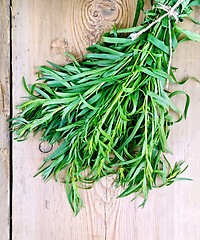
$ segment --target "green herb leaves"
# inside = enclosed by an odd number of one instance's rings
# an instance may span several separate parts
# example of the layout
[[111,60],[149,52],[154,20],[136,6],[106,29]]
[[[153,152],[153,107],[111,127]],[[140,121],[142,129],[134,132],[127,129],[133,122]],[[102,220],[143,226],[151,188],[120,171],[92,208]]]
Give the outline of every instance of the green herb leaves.
[[[91,188],[100,178],[114,174],[116,186],[122,186],[124,190],[119,197],[124,197],[132,193],[143,194],[145,204],[150,189],[170,184],[178,179],[177,176],[183,172],[180,168],[183,163],[176,163],[173,169],[166,158],[165,153],[171,153],[167,143],[170,128],[175,122],[169,111],[174,111],[180,116],[179,121],[183,118],[180,110],[171,102],[171,97],[185,92],[177,91],[170,93],[164,88],[167,81],[177,83],[171,68],[171,76],[167,73],[170,54],[169,39],[169,28],[164,17],[162,21],[133,41],[124,34],[141,30],[144,26],[118,30],[116,29],[103,35],[104,42],[92,46],[87,49],[92,53],[88,53],[82,61],[78,62],[69,54],[73,62],[61,67],[51,63],[52,68],[44,66],[39,67],[40,71],[38,83],[27,86],[24,80],[24,86],[31,98],[17,107],[20,111],[18,117],[12,119],[13,122],[11,128],[16,134],[16,139],[20,141],[28,138],[30,132],[42,132],[42,140],[46,140],[51,144],[57,142],[61,145],[45,160],[38,174],[42,174],[44,181],[48,181],[54,174],[57,181],[58,172],[66,168],[66,190],[68,199],[73,211],[77,214],[83,204],[77,188]],[[184,33],[188,39],[199,41],[199,36],[179,28],[171,18],[171,30],[173,38],[173,49],[178,44],[177,33]],[[163,14],[162,10],[155,8],[147,13],[147,18],[143,25],[155,20],[158,14]],[[186,93],[186,103],[184,117],[186,117],[189,104],[189,97]],[[184,6],[181,14],[187,14],[192,9],[188,6]],[[143,1],[138,1],[138,11],[143,8]],[[162,181],[162,185],[158,186],[157,181],[158,176]],[[196,3],[192,0],[190,6]],[[135,23],[139,16],[137,13]],[[171,5],[172,1],[166,1]]]

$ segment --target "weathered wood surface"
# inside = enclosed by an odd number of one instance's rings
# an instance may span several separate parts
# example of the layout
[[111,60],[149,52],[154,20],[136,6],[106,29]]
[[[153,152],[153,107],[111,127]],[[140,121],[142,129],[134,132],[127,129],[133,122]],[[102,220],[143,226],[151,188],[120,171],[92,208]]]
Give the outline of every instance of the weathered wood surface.
[[9,144],[10,141],[9,136],[9,125],[7,121],[10,116],[10,15],[9,2],[10,1],[6,0],[1,1],[0,14],[0,48],[1,52],[0,57],[0,130],[1,128],[0,135],[0,240],[8,240],[9,236],[10,208],[10,196],[9,185],[10,181],[9,164],[9,155],[10,157]]
[[[180,181],[167,188],[152,191],[149,195],[149,200],[144,209],[137,209],[142,199],[138,199],[134,202],[130,202],[131,196],[124,199],[114,199],[117,195],[116,190],[111,186],[112,179],[108,178],[98,183],[93,190],[81,191],[85,206],[76,218],[74,218],[66,197],[64,184],[55,183],[53,179],[47,184],[43,183],[40,177],[33,178],[37,168],[41,165],[42,160],[47,154],[39,152],[39,139],[31,137],[28,141],[19,143],[13,142],[13,159],[13,240],[48,240],[91,240],[95,239],[120,240],[166,240],[170,239],[177,240],[200,239],[199,220],[200,205],[199,201],[200,195],[199,187],[200,181],[199,173],[200,169],[200,163],[198,159],[200,152],[198,145],[200,138],[200,130],[198,126],[199,106],[200,100],[199,96],[200,84],[191,79],[182,89],[191,94],[191,106],[188,114],[189,118],[174,127],[170,137],[170,145],[174,153],[173,160],[185,160],[190,165],[184,176],[195,179],[195,182]],[[102,33],[111,29],[114,22],[120,27],[130,27],[133,20],[136,1],[132,0],[96,0],[92,1],[86,0],[28,0],[13,0],[13,90],[14,94],[13,103],[14,107],[23,101],[20,97],[26,95],[22,83],[22,76],[25,76],[27,83],[33,83],[36,78],[36,66],[46,64],[45,59],[62,65],[68,61],[63,52],[68,51],[77,57],[85,54],[85,47],[91,45],[101,38]],[[200,44],[189,42],[179,46],[175,55],[174,64],[180,68],[177,72],[177,76],[180,81],[187,74],[200,78],[199,64],[200,60]],[[189,22],[183,25],[187,28],[198,32],[200,28]],[[173,100],[182,107],[185,98],[179,97]],[[199,18],[199,9],[196,9],[196,18]]]

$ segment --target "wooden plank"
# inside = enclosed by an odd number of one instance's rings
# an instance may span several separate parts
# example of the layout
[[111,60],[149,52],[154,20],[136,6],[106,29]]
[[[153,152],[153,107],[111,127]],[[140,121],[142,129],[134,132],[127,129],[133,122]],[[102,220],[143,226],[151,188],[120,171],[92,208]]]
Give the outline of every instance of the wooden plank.
[[0,60],[0,71],[1,75],[0,84],[0,124],[1,128],[0,145],[0,196],[0,231],[2,240],[8,240],[9,238],[10,209],[10,193],[9,189],[10,179],[9,163],[10,157],[9,144],[10,140],[9,135],[9,125],[7,121],[10,117],[10,15],[9,2],[10,1],[6,0],[1,1],[0,16],[0,47],[1,51]]
[[[46,64],[45,59],[62,65],[68,61],[63,52],[68,51],[77,57],[83,55],[86,47],[94,43],[101,38],[102,33],[112,28],[114,22],[120,27],[130,27],[133,20],[133,14],[135,2],[128,0],[97,0],[93,1],[87,0],[77,0],[73,1],[69,0],[28,0],[13,0],[13,83],[14,93],[13,104],[15,106],[23,101],[20,97],[26,95],[22,83],[22,76],[25,76],[27,83],[33,83],[37,77],[34,74],[36,70],[35,66]],[[41,164],[43,159],[47,155],[38,151],[39,139],[30,137],[28,141],[19,143],[14,142],[13,155],[13,177],[14,181],[13,186],[13,240],[19,240],[51,239],[55,240],[70,239],[76,240],[81,239],[85,240],[96,239],[106,239],[106,208],[105,208],[107,192],[105,179],[96,185],[95,188],[89,191],[81,191],[86,208],[81,210],[78,216],[74,218],[66,198],[65,189],[63,184],[55,183],[53,179],[47,184],[43,183],[40,177],[33,179],[36,170]]]
[[[105,179],[96,185],[93,190],[81,192],[86,207],[75,219],[67,202],[63,184],[55,183],[53,179],[47,185],[42,182],[40,178],[34,179],[32,177],[46,155],[38,151],[38,139],[31,137],[28,141],[21,143],[14,143],[14,177],[13,210],[14,217],[13,224],[13,239],[55,239],[76,240],[81,239],[85,240],[92,239],[130,240],[135,239],[140,240],[147,239],[152,240],[185,239],[200,239],[199,223],[200,217],[199,213],[200,205],[198,200],[200,196],[199,186],[200,180],[199,176],[200,166],[198,159],[200,152],[198,145],[200,138],[200,130],[198,126],[200,84],[192,80],[180,88],[191,94],[191,104],[187,120],[173,127],[170,138],[170,145],[174,155],[170,160],[175,161],[186,160],[190,167],[183,176],[193,178],[195,182],[178,182],[167,188],[152,191],[144,209],[137,209],[142,199],[140,198],[131,204],[131,197],[116,200],[115,197],[120,190],[115,191],[111,185],[113,180],[109,178]],[[97,0],[92,2],[79,0],[74,1],[66,0],[53,1],[47,0],[43,1],[35,0],[14,0],[13,19],[14,34],[13,47],[14,95],[14,106],[22,101],[20,97],[25,94],[22,84],[21,78],[23,74],[29,83],[35,80],[35,66],[45,64],[46,59],[61,64],[69,60],[63,55],[63,51],[69,51],[77,57],[84,54],[85,47],[97,41],[103,32],[111,28],[115,20],[120,27],[130,26],[133,19],[134,1],[109,1]],[[186,42],[179,46],[175,55],[173,64],[179,68],[176,74],[180,81],[186,74],[199,77],[199,57],[200,47],[198,43]],[[184,27],[199,33],[199,27],[190,22],[185,22]],[[180,96],[173,101],[181,107],[185,98]],[[195,10],[196,20],[200,16],[198,8]]]

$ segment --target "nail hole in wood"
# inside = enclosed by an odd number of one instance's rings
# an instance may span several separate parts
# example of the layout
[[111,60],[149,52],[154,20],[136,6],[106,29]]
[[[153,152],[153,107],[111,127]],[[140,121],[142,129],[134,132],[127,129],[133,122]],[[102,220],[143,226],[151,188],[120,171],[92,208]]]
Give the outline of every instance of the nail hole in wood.
[[39,145],[39,150],[43,153],[47,153],[51,151],[53,149],[53,145],[50,144],[46,141],[42,141]]

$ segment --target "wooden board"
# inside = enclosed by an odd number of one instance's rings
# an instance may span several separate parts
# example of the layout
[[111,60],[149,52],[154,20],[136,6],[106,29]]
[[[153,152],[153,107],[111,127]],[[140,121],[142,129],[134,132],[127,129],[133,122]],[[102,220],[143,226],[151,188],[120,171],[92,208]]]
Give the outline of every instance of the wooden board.
[[[112,1],[99,0],[95,1],[47,0],[42,1],[36,0],[19,0],[13,2],[13,52],[14,106],[23,101],[20,97],[26,94],[22,85],[22,76],[25,76],[27,83],[33,83],[36,78],[36,66],[46,64],[46,60],[61,64],[65,64],[68,60],[64,54],[65,50],[77,57],[85,53],[85,48],[100,39],[103,32],[110,30],[115,22],[118,27],[122,27],[131,26],[133,19],[135,2],[126,0]],[[82,194],[85,207],[75,219],[66,198],[65,188],[63,184],[55,183],[53,179],[47,184],[43,183],[40,177],[33,179],[33,176],[41,164],[46,154],[40,152],[38,147],[39,143],[38,138],[30,138],[28,141],[20,143],[14,142],[13,159],[14,174],[13,179],[13,240],[58,239],[106,239],[106,197],[107,193],[106,186],[106,180],[101,181],[95,188]]]
[[9,239],[10,212],[10,193],[9,189],[10,185],[10,172],[9,168],[10,152],[9,147],[10,143],[9,125],[7,121],[10,117],[10,15],[9,2],[10,1],[6,0],[1,1],[0,14],[0,47],[1,51],[0,58],[0,126],[1,130],[0,139],[0,196],[0,239],[5,240]]
[[[179,181],[170,187],[152,191],[149,196],[149,200],[144,209],[138,208],[142,198],[138,199],[134,202],[130,202],[131,197],[116,200],[117,193],[111,184],[112,178],[104,179],[96,185],[94,189],[80,192],[86,208],[81,210],[78,216],[74,218],[66,198],[64,185],[60,183],[55,183],[53,179],[47,184],[43,183],[39,176],[34,180],[33,176],[37,171],[47,154],[40,152],[38,137],[34,138],[31,136],[27,142],[14,142],[13,157],[13,240],[33,240],[37,239],[68,240],[91,240],[96,239],[119,240],[123,239],[152,240],[177,240],[200,239],[199,223],[200,219],[200,206],[199,202],[200,192],[198,188],[200,179],[199,175],[200,167],[198,160],[200,153],[198,146],[200,138],[200,130],[198,126],[199,106],[199,95],[200,85],[192,79],[182,88],[191,95],[191,103],[188,120],[176,125],[173,129],[170,138],[170,145],[174,153],[173,160],[185,160],[190,166],[184,176],[194,178],[194,182]],[[130,27],[133,20],[136,1],[132,0],[42,0],[13,0],[13,91],[14,95],[13,104],[15,106],[23,101],[20,97],[26,95],[22,83],[22,75],[28,83],[33,83],[36,78],[36,66],[46,64],[45,59],[62,65],[69,60],[62,52],[67,51],[71,53],[76,57],[82,56],[85,52],[85,47],[91,45],[101,38],[102,33],[111,29],[114,22],[120,27]],[[173,63],[181,69],[176,73],[179,81],[187,74],[200,78],[199,64],[200,58],[200,44],[190,42],[179,45]],[[199,26],[187,21],[184,26],[191,30],[199,32]],[[173,100],[181,107],[184,102],[184,97],[179,97]],[[199,10],[195,9],[196,18],[199,18]]]

